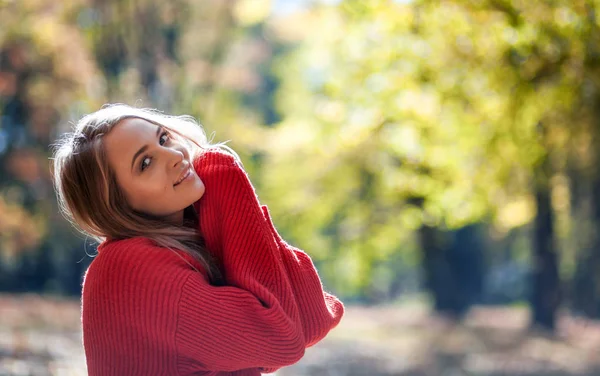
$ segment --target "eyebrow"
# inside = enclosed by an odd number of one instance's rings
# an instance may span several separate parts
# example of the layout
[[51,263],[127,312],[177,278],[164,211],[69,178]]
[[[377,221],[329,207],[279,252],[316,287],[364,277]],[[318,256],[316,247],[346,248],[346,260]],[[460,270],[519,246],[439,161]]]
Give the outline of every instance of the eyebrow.
[[[148,145],[144,145],[135,153],[132,160],[131,169],[133,172],[134,165],[137,158],[148,149]],[[157,126],[156,135],[156,137],[158,137],[160,133],[160,132],[163,128],[161,126]]]

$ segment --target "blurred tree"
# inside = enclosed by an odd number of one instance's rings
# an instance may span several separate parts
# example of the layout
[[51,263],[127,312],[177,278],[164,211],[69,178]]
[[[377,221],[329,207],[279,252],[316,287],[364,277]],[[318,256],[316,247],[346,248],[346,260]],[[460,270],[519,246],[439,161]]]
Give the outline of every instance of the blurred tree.
[[[83,3],[75,14],[87,38],[88,43],[106,80],[106,96],[111,99],[126,98],[120,91],[124,89],[121,82],[124,73],[135,74],[135,79],[144,91],[127,91],[135,96],[143,95],[154,105],[158,105],[164,110],[170,110],[172,106],[171,100],[173,95],[163,83],[165,77],[160,78],[160,69],[169,62],[174,63],[179,62],[179,54],[178,50],[182,29],[188,16],[189,5],[187,1],[173,1],[168,3],[155,1],[136,2],[116,0],[106,1],[91,0],[89,4]],[[134,83],[128,81],[127,85]]]
[[0,289],[17,290],[41,290],[53,276],[54,269],[44,261],[55,258],[56,254],[48,254],[48,236],[66,223],[51,221],[57,210],[48,167],[49,145],[56,136],[55,127],[62,115],[70,110],[73,102],[93,85],[94,69],[89,63],[80,35],[73,26],[62,22],[62,17],[72,4],[53,2],[23,1],[0,3],[0,18],[3,22],[0,38],[0,253],[2,264],[0,268],[9,277],[0,279]]
[[578,3],[563,14],[577,39],[572,41],[573,60],[570,77],[572,83],[578,90],[573,112],[573,124],[579,131],[572,141],[572,146],[569,156],[569,170],[572,188],[571,203],[573,217],[577,224],[577,235],[574,240],[575,247],[582,251],[578,254],[575,276],[571,290],[574,306],[578,311],[594,318],[600,318],[600,279],[596,270],[600,265],[600,237],[597,229],[600,219],[600,174],[597,167],[600,160],[600,128],[598,106],[600,98],[600,48],[597,44],[600,40],[600,31],[597,18],[598,4],[592,1]]
[[[478,129],[472,127],[463,131],[460,125],[469,114],[464,100],[454,93],[446,94],[444,90],[455,89],[447,74],[459,71],[440,70],[445,50],[428,45],[428,33],[440,25],[423,27],[425,23],[416,10],[390,2],[344,2],[339,9],[327,8],[300,19],[303,24],[318,24],[319,28],[306,27],[307,31],[314,30],[300,48],[280,63],[279,71],[283,80],[279,96],[279,108],[284,117],[274,132],[270,144],[272,157],[266,157],[267,169],[275,172],[271,180],[266,176],[265,186],[276,206],[286,229],[294,239],[308,248],[318,250],[331,275],[341,268],[348,271],[340,283],[350,291],[359,291],[371,282],[372,266],[396,253],[415,249],[416,244],[430,239],[430,229],[457,228],[482,218],[486,213],[487,192],[482,185],[468,184],[478,174],[493,175],[488,171],[477,170],[477,155],[486,151],[478,145]],[[440,269],[425,272],[430,278],[453,274]],[[289,184],[298,188],[284,199],[276,200]],[[319,233],[319,228],[334,229],[334,233]],[[424,265],[447,265],[424,260]],[[446,89],[437,82],[444,81],[452,86]],[[322,197],[323,201],[311,200],[313,194]],[[423,235],[416,237],[414,231],[420,228]],[[497,181],[484,177],[486,183]],[[296,167],[292,170],[285,167],[290,164]],[[447,280],[441,285],[452,286]],[[410,252],[406,257],[415,260]]]
[[[265,187],[284,221],[284,227],[299,243],[321,251],[320,260],[331,260],[329,271],[349,270],[350,286],[360,289],[370,282],[371,266],[393,253],[414,249],[416,229],[429,285],[441,285],[432,279],[444,279],[444,289],[454,290],[451,274],[431,265],[439,265],[435,230],[457,229],[470,223],[491,219],[499,233],[534,222],[532,235],[533,265],[532,322],[552,330],[560,295],[557,245],[563,243],[571,227],[564,206],[556,207],[563,197],[567,147],[578,147],[577,140],[584,127],[574,125],[582,111],[574,110],[584,85],[579,78],[584,42],[580,21],[586,2],[455,1],[367,2],[347,0],[336,6],[323,7],[295,18],[304,25],[305,39],[298,49],[280,62],[279,72],[282,82],[278,105],[284,119],[272,133],[266,162],[276,178],[265,177]],[[277,200],[288,187],[295,187],[291,198]],[[335,232],[319,233],[319,228],[336,228]],[[293,20],[286,20],[285,27],[292,29]]]

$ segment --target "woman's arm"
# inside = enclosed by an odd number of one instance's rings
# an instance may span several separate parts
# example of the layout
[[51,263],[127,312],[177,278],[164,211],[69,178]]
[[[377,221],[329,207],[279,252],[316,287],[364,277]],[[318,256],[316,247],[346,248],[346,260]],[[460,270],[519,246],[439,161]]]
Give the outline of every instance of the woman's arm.
[[190,370],[198,370],[193,364],[200,365],[203,370],[224,371],[233,371],[250,368],[268,367],[274,370],[296,363],[304,355],[305,343],[301,329],[281,305],[277,297],[265,288],[250,291],[232,286],[222,286],[216,287],[209,284],[195,272],[185,283],[179,306],[177,340],[180,363],[190,362]]
[[[275,228],[266,205],[262,205],[262,210],[266,221],[279,246],[287,272],[292,282],[292,287],[301,312],[306,345],[308,347],[312,346],[324,338],[328,331],[323,331],[313,322],[320,322],[332,329],[338,325],[344,313],[344,305],[337,297],[325,291],[312,260],[307,253],[289,244],[283,240]],[[316,304],[312,302],[315,296],[322,296],[322,300]],[[295,283],[295,281],[304,281],[304,283]]]
[[[340,322],[344,312],[344,305],[333,295],[324,292],[318,273],[309,256],[304,252],[294,249],[281,240],[265,215],[247,175],[238,163],[230,156],[220,152],[208,152],[200,162],[197,170],[206,187],[205,196],[201,199],[198,207],[201,223],[201,228],[208,247],[221,262],[227,283],[256,293],[266,289],[279,301],[283,310],[302,333],[305,347],[312,345],[321,339]],[[262,372],[274,372],[265,364]]]

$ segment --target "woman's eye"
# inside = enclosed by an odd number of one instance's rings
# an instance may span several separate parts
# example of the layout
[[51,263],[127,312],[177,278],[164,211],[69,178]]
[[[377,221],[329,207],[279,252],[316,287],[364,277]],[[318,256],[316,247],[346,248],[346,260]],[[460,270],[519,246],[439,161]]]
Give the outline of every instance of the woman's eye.
[[168,140],[169,138],[169,136],[167,132],[163,132],[160,137],[159,141],[160,145],[164,145]]
[[[161,134],[159,139],[159,143],[161,146],[165,144],[169,139],[169,133],[165,131]],[[141,171],[143,171],[150,165],[151,157],[146,157],[142,160],[141,165]]]
[[151,158],[149,157],[144,157],[141,164],[141,171],[143,171],[149,166]]

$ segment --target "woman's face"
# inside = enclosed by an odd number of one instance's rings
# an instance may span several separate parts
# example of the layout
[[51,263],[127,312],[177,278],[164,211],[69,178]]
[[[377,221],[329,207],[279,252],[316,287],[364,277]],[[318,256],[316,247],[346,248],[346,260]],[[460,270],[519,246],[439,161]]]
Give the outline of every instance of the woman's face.
[[157,216],[163,217],[167,220],[177,223],[183,223],[183,209],[200,199],[205,190],[204,184],[196,173],[190,160],[189,152],[167,129],[139,118],[127,118],[116,125],[103,138],[109,165],[116,175],[117,183],[124,193],[129,205],[138,211]]

